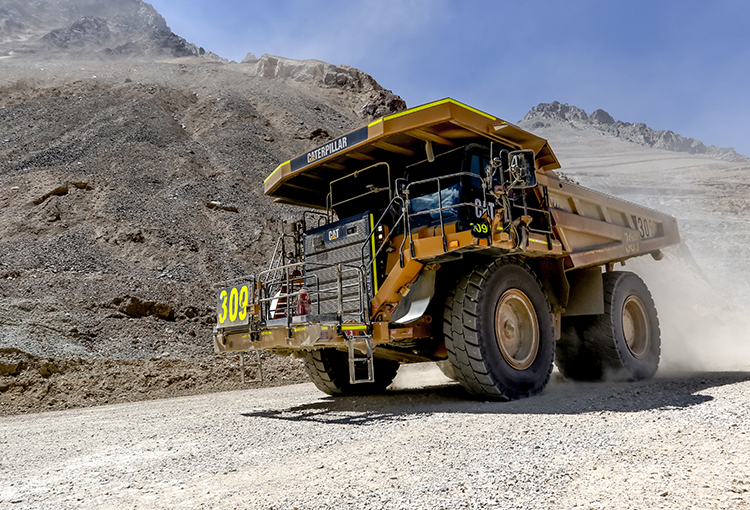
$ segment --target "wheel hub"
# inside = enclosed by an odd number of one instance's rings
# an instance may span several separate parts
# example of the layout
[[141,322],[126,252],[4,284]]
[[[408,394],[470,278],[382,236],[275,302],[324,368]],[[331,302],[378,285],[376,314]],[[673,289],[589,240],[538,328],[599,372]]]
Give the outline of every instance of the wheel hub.
[[500,298],[496,306],[495,317],[495,329],[496,339],[502,355],[511,367],[518,370],[524,370],[531,366],[536,357],[539,346],[539,333],[537,316],[530,300],[523,292],[517,289],[508,289]]
[[627,347],[635,358],[643,358],[649,352],[650,344],[650,330],[648,318],[644,304],[637,296],[631,295],[624,302],[622,315],[623,333]]

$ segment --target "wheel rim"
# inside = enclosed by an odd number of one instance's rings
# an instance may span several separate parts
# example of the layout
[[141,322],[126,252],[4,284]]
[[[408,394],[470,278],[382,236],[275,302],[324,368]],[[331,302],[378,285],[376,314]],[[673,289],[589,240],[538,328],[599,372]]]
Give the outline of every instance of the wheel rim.
[[495,329],[496,339],[502,355],[511,367],[518,370],[524,370],[531,366],[536,357],[539,346],[539,331],[537,317],[532,303],[524,293],[516,289],[510,289],[501,296],[496,306],[495,317]]
[[631,295],[624,302],[622,316],[623,332],[626,344],[632,355],[637,358],[642,358],[648,353],[650,344],[650,331],[647,313],[644,304],[638,297]]

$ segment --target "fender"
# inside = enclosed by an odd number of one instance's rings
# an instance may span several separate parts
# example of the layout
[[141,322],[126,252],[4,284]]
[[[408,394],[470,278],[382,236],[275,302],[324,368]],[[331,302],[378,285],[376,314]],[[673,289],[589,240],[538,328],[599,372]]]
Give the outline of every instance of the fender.
[[410,286],[408,292],[401,300],[391,316],[391,322],[399,324],[404,324],[412,322],[423,316],[429,305],[435,291],[436,268],[425,268],[421,272]]

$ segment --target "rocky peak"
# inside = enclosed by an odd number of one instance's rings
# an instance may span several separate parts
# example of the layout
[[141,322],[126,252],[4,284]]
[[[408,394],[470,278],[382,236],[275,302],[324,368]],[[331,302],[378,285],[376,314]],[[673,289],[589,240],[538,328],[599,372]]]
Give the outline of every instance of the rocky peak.
[[589,117],[589,122],[601,124],[610,125],[615,123],[615,121],[611,115],[605,111],[601,109],[596,109]]
[[739,154],[732,148],[722,148],[714,146],[707,146],[701,142],[692,138],[686,138],[669,130],[665,131],[658,131],[654,130],[643,123],[631,123],[620,121],[615,121],[611,115],[602,109],[598,109],[589,115],[582,109],[574,106],[553,101],[552,103],[542,103],[531,109],[519,124],[525,128],[531,130],[549,127],[557,123],[565,123],[579,129],[595,129],[621,139],[645,146],[679,152],[704,155],[727,161],[750,161],[749,157]]
[[66,49],[72,46],[82,47],[88,44],[103,45],[109,42],[111,38],[111,33],[105,19],[91,16],[86,16],[75,22],[70,27],[57,29],[53,30],[40,39],[57,48]]
[[164,19],[151,5],[139,0],[21,0],[4,0],[0,10],[0,56],[43,60],[53,58],[94,59],[128,58],[146,59],[191,56],[217,57],[213,54],[195,46],[172,32]]
[[579,121],[588,121],[588,116],[584,110],[577,107],[566,104],[562,104],[557,101],[550,103],[540,103],[537,107],[533,107],[523,120],[527,120],[531,116],[541,119],[551,119],[570,122]]

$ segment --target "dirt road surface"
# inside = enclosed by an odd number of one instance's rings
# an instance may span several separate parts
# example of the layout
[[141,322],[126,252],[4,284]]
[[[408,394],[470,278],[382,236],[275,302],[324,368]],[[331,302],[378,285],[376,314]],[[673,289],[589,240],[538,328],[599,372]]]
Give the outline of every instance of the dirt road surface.
[[0,418],[0,508],[267,508],[272,509],[343,508],[610,508],[750,508],[750,372],[714,372],[694,374],[674,373],[641,383],[574,383],[554,379],[541,397],[506,403],[469,400],[459,386],[448,384],[414,390],[406,380],[383,396],[333,399],[318,392],[311,383]]

